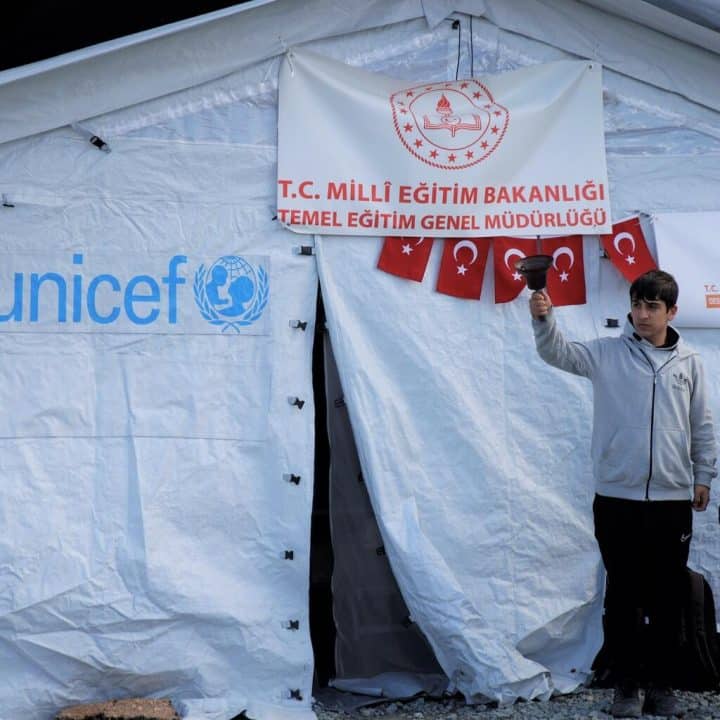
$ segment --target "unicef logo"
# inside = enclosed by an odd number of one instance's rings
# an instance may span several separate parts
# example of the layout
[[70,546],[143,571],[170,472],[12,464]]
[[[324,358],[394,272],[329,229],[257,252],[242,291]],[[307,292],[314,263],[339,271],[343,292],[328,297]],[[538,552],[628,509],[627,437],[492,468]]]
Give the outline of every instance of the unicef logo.
[[251,325],[260,317],[267,303],[269,294],[269,284],[267,274],[262,266],[258,266],[257,271],[242,257],[231,255],[221,257],[207,269],[201,264],[195,275],[193,290],[196,303],[202,315],[209,323],[222,327],[223,332],[230,327],[240,333],[239,327]]

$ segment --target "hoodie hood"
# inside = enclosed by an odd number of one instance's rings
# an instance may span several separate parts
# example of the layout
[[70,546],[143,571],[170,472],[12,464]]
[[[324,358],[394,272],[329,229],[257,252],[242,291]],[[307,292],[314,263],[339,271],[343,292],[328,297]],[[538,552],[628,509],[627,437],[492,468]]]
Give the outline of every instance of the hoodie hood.
[[677,330],[671,325],[667,325],[667,336],[666,343],[660,348],[655,346],[647,340],[638,335],[632,322],[632,318],[630,313],[628,313],[622,335],[632,342],[646,349],[656,350],[660,349],[665,350],[676,350],[679,358],[684,358],[696,354],[696,352],[687,346]]

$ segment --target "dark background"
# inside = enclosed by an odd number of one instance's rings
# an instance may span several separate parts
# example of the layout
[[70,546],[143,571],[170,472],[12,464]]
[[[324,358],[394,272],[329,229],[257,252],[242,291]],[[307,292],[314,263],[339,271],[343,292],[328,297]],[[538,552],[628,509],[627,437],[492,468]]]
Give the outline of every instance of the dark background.
[[116,0],[93,2],[74,0],[5,0],[0,6],[0,70],[30,63],[127,35],[242,3],[247,0],[224,1],[220,0],[148,0],[141,2],[134,0]]
[[[144,0],[117,0],[93,2],[86,0],[4,0],[0,5],[0,70],[22,65],[109,40],[249,1],[245,0]],[[715,31],[720,31],[720,8],[715,0],[645,0],[651,4]]]

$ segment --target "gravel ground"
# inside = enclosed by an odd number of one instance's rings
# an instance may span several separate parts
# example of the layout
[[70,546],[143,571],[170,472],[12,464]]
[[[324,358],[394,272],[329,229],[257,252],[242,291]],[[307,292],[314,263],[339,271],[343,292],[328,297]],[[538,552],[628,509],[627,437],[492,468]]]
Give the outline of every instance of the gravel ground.
[[[497,707],[482,705],[467,706],[461,699],[436,700],[419,698],[409,702],[391,702],[364,708],[351,712],[330,710],[317,703],[314,708],[320,720],[436,720],[499,720],[503,718],[538,720],[604,720],[612,717],[607,713],[612,700],[612,690],[600,689],[584,689],[576,693],[557,697],[547,702],[520,702],[511,706]],[[685,711],[684,720],[720,720],[720,693],[699,693],[677,692]],[[647,715],[643,718],[653,718]]]

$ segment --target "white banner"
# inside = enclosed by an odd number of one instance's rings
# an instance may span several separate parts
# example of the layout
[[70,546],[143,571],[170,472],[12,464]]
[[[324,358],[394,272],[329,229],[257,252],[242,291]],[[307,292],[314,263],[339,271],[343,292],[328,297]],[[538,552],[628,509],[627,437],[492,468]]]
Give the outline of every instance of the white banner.
[[717,229],[720,222],[720,212],[697,212],[658,214],[653,216],[654,227],[659,266],[676,277],[680,290],[678,303],[679,311],[673,324],[680,327],[720,327],[720,245],[717,241]]
[[611,227],[604,145],[601,66],[588,61],[561,61],[485,78],[414,84],[359,70],[305,51],[292,50],[285,58],[280,74],[278,182],[278,219],[296,232],[319,234],[471,237],[499,235],[554,235],[610,232]]

